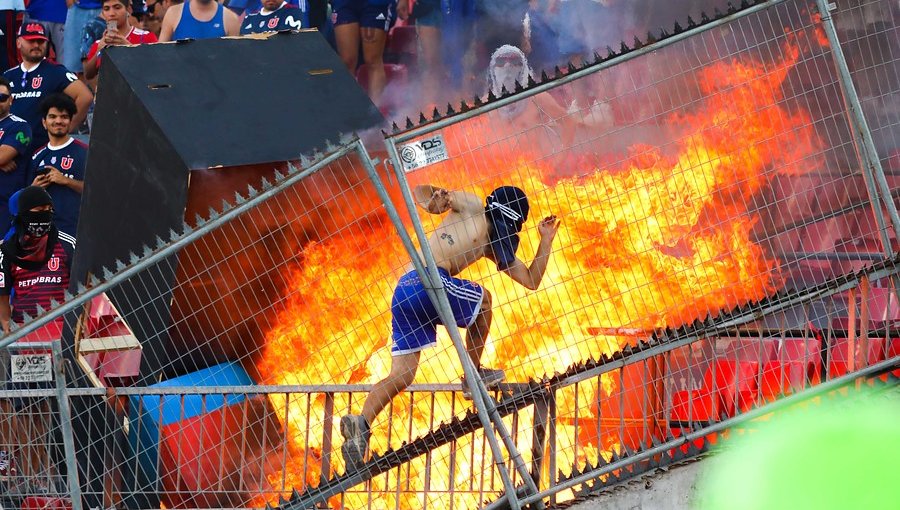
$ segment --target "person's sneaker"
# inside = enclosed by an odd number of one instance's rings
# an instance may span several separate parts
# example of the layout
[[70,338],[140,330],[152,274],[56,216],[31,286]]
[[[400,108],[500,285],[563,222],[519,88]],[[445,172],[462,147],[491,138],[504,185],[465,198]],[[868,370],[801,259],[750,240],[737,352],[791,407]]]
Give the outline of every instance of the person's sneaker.
[[[503,370],[480,367],[477,371],[485,386],[489,390],[497,388],[501,383],[505,381],[505,373]],[[462,393],[464,398],[471,399],[472,397],[471,391],[464,376],[462,378]]]
[[345,465],[345,472],[357,470],[363,466],[367,455],[369,439],[370,435],[369,426],[364,417],[360,415],[344,415],[340,421],[340,430],[344,440],[341,450]]

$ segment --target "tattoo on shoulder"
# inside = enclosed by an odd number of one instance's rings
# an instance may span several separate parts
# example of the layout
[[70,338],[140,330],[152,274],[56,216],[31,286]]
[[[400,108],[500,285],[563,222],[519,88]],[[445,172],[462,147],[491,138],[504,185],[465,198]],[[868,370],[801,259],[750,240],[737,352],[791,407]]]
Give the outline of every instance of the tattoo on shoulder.
[[442,233],[440,237],[448,242],[448,244],[452,246],[455,242],[451,234],[446,233]]

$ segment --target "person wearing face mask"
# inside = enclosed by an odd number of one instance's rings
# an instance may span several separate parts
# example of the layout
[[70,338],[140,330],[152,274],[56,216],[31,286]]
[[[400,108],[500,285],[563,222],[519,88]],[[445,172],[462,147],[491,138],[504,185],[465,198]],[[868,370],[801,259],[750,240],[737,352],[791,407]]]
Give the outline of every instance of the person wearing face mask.
[[9,332],[11,320],[21,324],[26,314],[32,317],[37,317],[39,306],[46,310],[50,308],[51,300],[62,302],[69,283],[70,268],[75,246],[75,237],[57,230],[53,220],[53,206],[51,197],[43,187],[29,186],[15,193],[10,199],[9,207],[14,216],[13,224],[0,246],[0,323],[5,333]]

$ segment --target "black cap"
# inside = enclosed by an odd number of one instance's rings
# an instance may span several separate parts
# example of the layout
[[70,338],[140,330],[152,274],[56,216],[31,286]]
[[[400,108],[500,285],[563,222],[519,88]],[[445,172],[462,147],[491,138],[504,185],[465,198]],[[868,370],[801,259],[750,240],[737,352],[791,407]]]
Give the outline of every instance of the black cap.
[[[50,195],[44,188],[37,186],[29,186],[13,194],[10,201],[10,205],[15,207],[10,207],[10,212],[16,216],[35,207],[48,205],[52,205],[52,200]],[[16,203],[11,203],[15,200]]]
[[486,199],[485,213],[488,220],[491,224],[490,241],[498,269],[503,270],[509,267],[515,259],[515,255],[520,241],[519,234],[528,216],[529,210],[529,204],[526,194],[519,188],[511,186],[504,186],[494,190]]

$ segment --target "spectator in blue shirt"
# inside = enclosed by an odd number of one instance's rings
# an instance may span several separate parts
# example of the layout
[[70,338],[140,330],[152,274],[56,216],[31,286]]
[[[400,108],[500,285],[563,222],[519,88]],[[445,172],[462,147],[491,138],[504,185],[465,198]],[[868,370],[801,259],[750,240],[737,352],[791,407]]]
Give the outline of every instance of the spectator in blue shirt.
[[27,12],[24,22],[35,21],[42,23],[47,30],[50,41],[58,58],[61,58],[64,50],[64,28],[67,15],[67,11],[66,0],[31,0],[27,8]]
[[77,111],[74,101],[66,95],[59,93],[47,97],[41,104],[42,122],[49,135],[49,143],[37,151],[32,158],[28,178],[31,184],[46,189],[52,198],[54,206],[54,223],[60,232],[64,232],[74,237],[76,233],[88,151],[88,146],[69,135],[71,121]]
[[82,73],[81,48],[80,41],[86,24],[100,15],[101,5],[100,0],[67,0],[67,3],[71,1],[67,14],[64,31],[64,52],[60,61],[66,68],[74,73]]
[[4,231],[9,225],[12,218],[8,209],[8,202],[12,194],[25,186],[27,177],[27,169],[28,153],[31,140],[31,129],[28,122],[10,113],[11,106],[13,102],[10,84],[6,78],[0,76],[0,231]]

